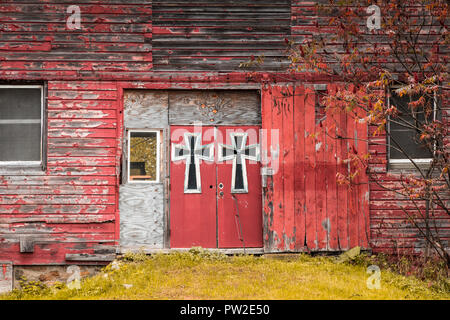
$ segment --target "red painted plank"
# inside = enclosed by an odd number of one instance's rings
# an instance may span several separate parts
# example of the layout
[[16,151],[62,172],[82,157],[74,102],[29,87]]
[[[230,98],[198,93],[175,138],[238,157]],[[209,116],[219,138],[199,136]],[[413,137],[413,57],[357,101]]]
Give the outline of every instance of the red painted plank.
[[283,116],[284,108],[286,105],[286,100],[283,95],[285,89],[281,86],[273,86],[272,91],[273,106],[272,109],[272,129],[277,131],[280,137],[278,145],[271,145],[273,160],[278,162],[278,171],[274,173],[273,180],[273,227],[276,249],[280,250],[284,250],[285,243],[284,238],[285,233],[284,218],[285,213],[284,192],[284,156],[283,152],[284,148],[284,142],[282,137],[283,127]]
[[81,176],[86,176],[90,175],[101,176],[101,175],[106,176],[114,176],[116,173],[116,167],[108,167],[94,166],[90,167],[86,166],[73,167],[57,166],[53,167],[48,166],[48,173],[54,175],[58,175]]
[[[189,248],[193,246],[201,246],[207,248],[213,248],[217,247],[217,237],[216,197],[217,193],[216,182],[216,163],[204,162],[199,166],[200,172],[200,177],[201,193],[184,193],[186,166],[186,160],[170,161],[170,178],[171,184],[170,188],[171,192],[170,205],[170,244],[171,248]],[[194,126],[171,126],[172,143],[179,144],[184,144],[184,135],[174,138],[174,132],[194,132]],[[201,144],[202,146],[213,142],[204,134],[208,131],[214,130],[213,127],[201,127],[200,131],[202,139]]]
[[[263,168],[270,168],[274,169],[273,156],[271,152],[272,140],[272,88],[269,86],[263,87],[261,100],[262,106],[261,105],[262,120],[261,152],[261,164]],[[265,176],[266,181],[266,185],[263,189],[263,234],[264,250],[269,252],[274,249],[273,216],[273,180],[271,175]]]
[[[0,244],[0,260],[5,261],[11,261],[16,265],[34,265],[57,264],[65,265],[67,262],[65,258],[66,253],[94,253],[92,246],[103,242],[108,243],[113,241],[113,233],[109,234],[105,233],[100,236],[102,237],[97,236],[96,239],[89,238],[83,239],[86,234],[74,234],[69,237],[60,236],[55,238],[48,242],[41,243],[37,243],[34,248],[34,253],[30,254],[20,254],[19,242],[8,244]],[[92,264],[92,262],[77,262],[77,265],[88,264]],[[76,249],[81,246],[88,248],[86,249]],[[102,265],[107,263],[98,263]]]
[[74,90],[49,90],[48,95],[48,100],[72,100],[76,99],[83,100],[97,100],[95,99],[104,100],[117,100],[117,91],[95,90],[84,91]]
[[48,90],[78,90],[82,91],[87,90],[117,90],[116,83],[109,81],[100,81],[102,82],[94,81],[86,81],[81,80],[77,81],[50,81],[48,84]]
[[114,129],[61,129],[50,128],[48,131],[48,137],[51,138],[116,138],[116,130]]
[[[327,205],[326,207],[327,191],[326,189],[327,175],[325,162],[326,158],[326,128],[324,124],[319,121],[320,113],[318,113],[314,120],[316,135],[316,140],[314,145],[315,149],[316,164],[315,169],[315,187],[316,193],[315,197],[316,203],[316,220],[317,240],[318,250],[326,250],[328,246],[328,228],[329,222],[327,218]],[[319,104],[319,96],[317,92],[315,95],[315,104]]]
[[281,149],[283,156],[283,167],[284,215],[284,233],[285,237],[284,250],[289,251],[294,249],[296,240],[295,227],[295,180],[294,161],[295,161],[294,146],[294,88],[290,86],[284,89],[284,101],[282,134],[283,149]]
[[[328,248],[331,250],[339,250],[338,241],[338,209],[337,182],[336,176],[337,170],[337,144],[338,142],[336,138],[336,117],[332,110],[330,109],[326,111],[326,120],[324,124],[327,133],[326,140],[325,168],[326,174],[325,173],[327,189],[327,208],[328,230]],[[332,85],[329,89],[330,94],[335,89]]]
[[31,222],[29,223],[10,223],[7,228],[2,228],[0,225],[0,233],[6,238],[10,235],[28,234],[33,233],[38,236],[44,234],[50,236],[57,234],[62,234],[66,235],[83,233],[90,234],[112,233],[114,229],[114,222],[92,223],[85,223],[81,224],[77,223],[67,223],[63,224],[57,223]]
[[80,148],[98,147],[107,148],[115,148],[116,144],[116,139],[110,138],[48,138],[48,146],[51,148],[65,147]]
[[[359,242],[358,221],[358,187],[353,183],[357,180],[352,181],[349,191],[348,206],[348,220],[349,240],[349,244],[351,248],[358,246]],[[352,150],[356,149],[357,145],[356,135],[357,137],[355,122],[355,118],[352,113],[348,113],[347,116],[347,146],[350,154],[353,154]],[[350,173],[354,173],[357,168],[352,162],[348,165],[350,165]]]
[[[119,208],[120,198],[119,189],[120,187],[122,170],[120,170],[122,162],[122,155],[124,148],[123,144],[124,134],[124,115],[123,111],[124,107],[124,92],[123,88],[116,83],[116,87],[118,90],[118,94],[119,100],[116,106],[117,123],[116,132],[117,145],[116,150],[116,186],[116,200],[115,217],[116,221],[115,236],[115,245],[118,245],[120,240],[120,206]],[[167,178],[165,182],[165,188],[168,189],[169,188]],[[164,214],[167,220],[168,218],[168,214],[166,211]],[[168,170],[167,165],[166,165],[164,170]]]
[[85,166],[101,166],[115,167],[116,163],[115,157],[48,157],[47,162],[47,167],[64,166],[76,167]]
[[91,204],[87,205],[71,204],[20,204],[12,205],[0,204],[0,214],[27,214],[30,216],[37,214],[110,214],[115,212],[115,205],[105,205]]
[[25,214],[12,214],[6,215],[2,214],[0,217],[0,224],[25,223],[34,223],[39,222],[47,224],[66,224],[70,223],[72,224],[79,223],[77,224],[94,223],[101,223],[110,222],[115,220],[115,216],[112,214],[96,215],[98,214],[44,214],[46,215],[33,214],[32,216]]
[[295,235],[296,239],[295,250],[305,250],[305,245],[306,225],[305,212],[304,208],[306,199],[305,198],[305,91],[303,86],[296,86],[294,94],[294,139],[294,154],[295,188],[294,186],[295,194],[295,208],[294,206],[295,213],[294,215],[296,232]]
[[48,117],[52,119],[116,119],[116,110],[49,110]]
[[[261,211],[262,211],[260,163],[252,160],[244,160],[243,166],[245,166],[248,186],[248,192],[231,194],[230,189],[233,173],[233,165],[226,161],[216,162],[217,184],[223,183],[223,189],[218,189],[219,194],[216,197],[209,199],[212,203],[217,197],[217,226],[218,248],[242,248],[245,244],[245,247],[259,248],[263,246],[262,237],[262,220]],[[246,132],[248,135],[246,145],[253,145],[259,143],[259,127],[255,126],[221,126],[216,129],[216,150],[218,150],[218,143],[222,144],[231,145],[231,134],[235,132]],[[235,215],[239,213],[239,218]]]
[[315,198],[316,196],[315,173],[316,167],[315,144],[316,142],[314,138],[315,130],[315,94],[314,90],[307,88],[305,91],[305,193],[306,203],[305,207],[306,223],[306,236],[307,248],[310,250],[316,250],[318,247],[317,239],[316,216],[317,215]]
[[111,186],[82,186],[60,185],[33,186],[17,186],[13,185],[9,186],[0,186],[0,195],[16,195],[20,194],[24,195],[37,194],[52,194],[59,195],[57,194],[78,195],[111,195],[115,194],[115,189]]
[[49,156],[53,156],[57,157],[64,156],[70,157],[71,156],[114,156],[115,154],[115,148],[91,147],[87,148],[75,147],[55,147],[49,146],[48,153]]
[[326,135],[325,140],[326,140],[325,157],[325,175],[327,190],[327,218],[328,250],[338,250],[338,239],[337,235],[338,231],[337,216],[337,203],[336,172],[336,129],[333,114],[331,111],[327,110],[326,115],[326,119],[323,125],[326,131]]
[[107,204],[115,204],[115,197],[110,195],[82,195],[84,196],[76,195],[32,195],[0,195],[0,202],[5,205],[12,204],[10,205],[20,204],[41,205],[64,204]]
[[[370,212],[370,222],[381,219],[398,219],[405,218],[408,216],[415,218],[421,218],[423,214],[414,209],[410,209],[406,210],[406,214],[402,209],[372,209]],[[434,210],[434,218],[444,218],[449,217],[445,210],[441,209],[442,210]]]
[[[361,247],[365,248],[369,247],[370,219],[369,214],[369,192],[368,177],[365,166],[361,165],[361,169],[357,179],[358,185],[358,220],[359,242]],[[360,120],[356,125],[358,149],[359,156],[364,159],[365,156],[368,152],[368,145],[367,141],[368,135],[368,127],[366,122]],[[365,115],[365,111],[361,109],[357,109],[357,114],[360,119],[364,119]]]
[[48,110],[63,109],[65,110],[70,109],[77,109],[75,110],[82,109],[94,110],[101,109],[99,110],[115,109],[117,105],[116,101],[108,100],[73,100],[75,99],[69,100],[60,100],[57,99],[48,101]]

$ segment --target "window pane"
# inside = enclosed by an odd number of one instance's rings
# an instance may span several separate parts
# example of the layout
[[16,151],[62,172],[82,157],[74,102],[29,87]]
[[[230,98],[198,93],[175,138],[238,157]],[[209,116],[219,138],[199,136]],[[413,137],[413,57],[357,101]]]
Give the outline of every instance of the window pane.
[[130,172],[130,180],[135,181],[156,181],[158,172],[157,163],[157,132],[130,132]]
[[[422,144],[419,139],[420,137],[419,131],[413,128],[409,128],[403,125],[392,122],[390,124],[390,133],[391,137],[390,146],[390,159],[408,159],[408,157],[396,149],[397,145],[391,140],[395,140],[412,159],[424,158],[431,158],[432,156],[427,147]],[[423,109],[421,108],[416,111],[415,118],[413,115],[408,105],[409,101],[416,101],[419,97],[410,97],[409,95],[405,95],[402,97],[397,96],[393,91],[390,104],[396,106],[399,112],[399,116],[402,120],[398,118],[391,119],[402,124],[406,122],[415,127],[422,127],[425,119]],[[430,117],[428,121],[433,120]]]
[[37,124],[0,124],[0,161],[40,161],[41,159],[40,153],[41,133],[41,126],[38,122]]
[[41,119],[41,88],[0,88],[0,119],[4,119],[8,120],[15,119]]
[[[429,158],[433,158],[427,147],[418,142],[420,137],[415,131],[411,130],[399,130],[392,133],[392,137],[396,142],[400,144],[403,150],[413,159],[418,159],[422,158],[424,159]],[[391,147],[390,158],[393,159],[408,159],[403,153],[394,148],[398,146],[395,143],[391,141],[392,149]]]

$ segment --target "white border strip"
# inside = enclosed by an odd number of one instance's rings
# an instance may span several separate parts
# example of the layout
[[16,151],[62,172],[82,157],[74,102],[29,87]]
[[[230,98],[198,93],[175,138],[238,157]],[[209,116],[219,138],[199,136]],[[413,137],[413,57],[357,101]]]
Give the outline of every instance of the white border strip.
[[[161,144],[161,139],[160,137],[161,133],[161,129],[128,129],[127,136],[128,151],[127,168],[127,183],[137,184],[141,183],[145,184],[158,183],[160,182],[160,160],[161,152],[160,154]],[[131,160],[130,156],[131,150],[131,132],[152,132],[156,133],[157,139],[157,152],[156,159],[157,157],[156,170],[156,180],[130,180],[130,164]]]

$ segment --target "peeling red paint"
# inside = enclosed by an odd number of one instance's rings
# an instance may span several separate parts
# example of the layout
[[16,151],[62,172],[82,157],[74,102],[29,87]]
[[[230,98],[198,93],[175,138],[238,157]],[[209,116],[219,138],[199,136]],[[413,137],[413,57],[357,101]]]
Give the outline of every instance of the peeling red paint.
[[[94,245],[117,244],[120,236],[120,219],[118,203],[119,171],[122,153],[123,113],[123,89],[262,89],[262,121],[264,130],[279,129],[283,138],[280,144],[281,169],[276,176],[267,176],[263,204],[265,249],[273,251],[341,250],[356,245],[381,251],[392,251],[394,247],[415,248],[421,243],[405,227],[400,208],[415,209],[410,202],[395,198],[379,189],[371,181],[369,194],[367,176],[360,179],[365,185],[352,193],[341,186],[333,185],[331,177],[345,168],[337,161],[346,157],[346,145],[341,142],[322,144],[316,155],[315,144],[309,144],[303,133],[313,131],[312,102],[304,98],[305,89],[297,83],[333,83],[333,78],[309,72],[288,75],[300,93],[277,107],[290,111],[278,114],[272,100],[283,90],[282,86],[265,88],[268,83],[285,84],[286,73],[262,68],[250,76],[241,70],[222,70],[219,64],[237,61],[237,56],[222,54],[224,41],[214,39],[213,32],[220,34],[224,27],[214,25],[212,19],[205,19],[207,26],[174,26],[152,25],[152,4],[137,5],[124,2],[120,4],[80,4],[83,22],[81,30],[70,31],[64,22],[66,5],[35,0],[25,2],[1,4],[0,45],[0,80],[45,80],[48,85],[48,152],[47,173],[36,176],[0,176],[0,259],[22,264],[66,263],[65,253],[94,253]],[[202,37],[220,50],[195,47],[182,57],[191,63],[208,62],[217,69],[193,70],[157,70],[155,43],[158,36],[193,40]],[[304,17],[313,9],[312,5],[293,1],[289,28],[290,36],[300,38],[316,30],[309,22],[299,23],[297,17],[308,20],[316,17]],[[232,28],[235,39],[227,40],[229,44],[264,42],[267,30],[259,33],[257,25]],[[385,182],[386,147],[369,144],[368,151],[377,156],[372,168],[377,168]],[[35,253],[20,254],[19,237],[24,234],[36,236]],[[160,60],[168,63],[178,54],[176,48],[170,47]],[[435,215],[447,231],[443,218],[446,212],[436,210]],[[358,130],[358,136],[367,136],[363,128],[348,125],[348,130]],[[369,135],[372,142],[386,137]],[[174,9],[179,14],[188,14],[188,10]],[[315,186],[328,193],[316,194]],[[35,13],[37,7],[42,14],[42,21]],[[251,49],[242,49],[239,53],[252,53]],[[383,221],[387,223],[377,232]],[[339,121],[346,123],[345,115]],[[245,35],[253,39],[242,40]]]

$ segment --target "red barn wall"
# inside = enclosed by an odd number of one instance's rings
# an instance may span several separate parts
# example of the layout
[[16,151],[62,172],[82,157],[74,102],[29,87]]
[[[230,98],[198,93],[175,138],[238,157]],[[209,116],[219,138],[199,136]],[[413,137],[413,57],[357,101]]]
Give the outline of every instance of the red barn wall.
[[[290,107],[288,113],[277,113],[273,111],[283,86],[267,91],[264,82],[286,82],[293,77],[298,81],[291,87],[292,92],[305,92],[307,83],[330,83],[328,79],[305,73],[287,77],[278,69],[284,38],[289,37],[300,42],[316,32],[314,1],[259,1],[258,8],[252,10],[253,1],[215,1],[206,15],[198,14],[208,1],[183,1],[183,12],[178,12],[178,1],[154,2],[146,0],[96,0],[80,3],[82,21],[80,30],[67,30],[66,23],[68,2],[55,0],[29,1],[4,0],[0,5],[0,80],[4,82],[32,80],[48,82],[48,166],[43,175],[0,175],[0,259],[18,264],[66,263],[78,259],[89,261],[89,256],[71,256],[79,254],[97,254],[95,261],[108,258],[119,238],[119,215],[117,202],[120,164],[122,125],[122,96],[124,88],[160,89],[181,88],[262,88],[263,127],[280,129],[282,139],[280,169],[267,184],[274,188],[265,191],[268,201],[264,209],[266,228],[265,248],[274,251],[343,250],[356,245],[381,251],[390,250],[394,247],[387,235],[402,243],[419,244],[396,207],[404,204],[377,190],[374,183],[370,184],[370,231],[366,220],[358,218],[369,212],[365,202],[367,189],[362,188],[347,192],[332,181],[331,176],[342,169],[330,150],[315,154],[315,147],[302,138],[302,129],[315,130],[311,121],[312,106],[295,95],[282,103]],[[246,75],[238,66],[252,55],[257,56],[262,53],[267,57],[266,64],[254,70],[259,73],[252,78]],[[385,169],[386,152],[370,143],[369,150],[379,150],[372,165]],[[35,243],[34,253],[20,253],[19,242],[26,236]],[[345,156],[344,146],[332,141],[333,146]],[[389,227],[378,229],[381,219],[390,223]],[[385,139],[380,136],[371,138],[373,142]],[[449,228],[442,219],[444,231]],[[349,130],[365,130],[349,126]],[[255,17],[247,17],[254,11]]]
[[[355,149],[361,154],[367,153],[368,144],[354,139],[338,140],[329,136],[338,128],[340,136],[355,137],[367,137],[367,128],[365,124],[355,123],[354,119],[344,114],[338,116],[330,111],[325,112],[326,119],[316,114],[318,98],[313,85],[273,86],[263,91],[262,108],[263,127],[269,131],[278,130],[279,139],[272,143],[269,138],[263,149],[271,150],[270,155],[275,174],[268,177],[267,185],[264,189],[264,243],[266,251],[343,251],[359,245],[363,249],[369,249],[369,188],[367,175],[363,171],[351,187],[337,183],[336,173],[348,174],[350,167],[344,160],[348,158],[348,150]],[[327,90],[331,93],[336,89],[336,85],[328,85]],[[277,164],[273,165],[274,157]]]
[[[423,253],[427,246],[425,238],[417,228],[413,227],[409,217],[416,217],[418,225],[424,228],[424,220],[420,218],[425,214],[426,201],[412,201],[398,195],[395,191],[402,188],[399,179],[391,174],[399,174],[398,170],[388,170],[386,146],[380,145],[380,143],[386,143],[386,134],[373,135],[377,128],[373,126],[369,126],[369,152],[371,156],[369,165],[371,170],[376,173],[370,180],[370,229],[371,247],[376,252],[385,252],[398,254],[409,253],[415,254]],[[447,212],[435,205],[434,210],[430,214],[428,222],[432,233],[438,235],[445,247],[449,249],[450,239],[450,220]],[[449,95],[442,94],[442,121],[449,127],[449,101],[444,99]],[[449,199],[448,189],[441,193],[442,200],[448,203]],[[444,141],[445,145],[450,147],[450,140],[448,136]],[[415,170],[409,170],[404,174],[411,174]],[[392,191],[386,190],[385,187],[394,189]]]
[[152,69],[151,43],[152,31],[152,2],[145,0],[117,1],[96,0],[80,2],[81,20],[81,29],[67,29],[67,19],[72,15],[66,11],[70,5],[75,3],[63,1],[26,1],[4,0],[0,5],[0,66],[2,78],[15,79],[41,79],[45,80],[62,79],[101,79],[127,76],[136,79]]

